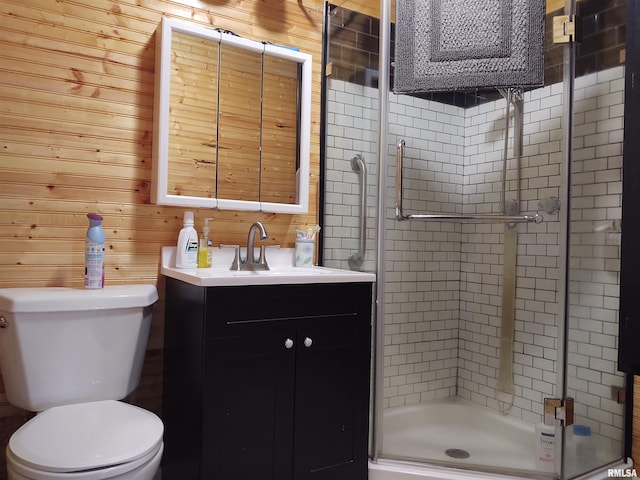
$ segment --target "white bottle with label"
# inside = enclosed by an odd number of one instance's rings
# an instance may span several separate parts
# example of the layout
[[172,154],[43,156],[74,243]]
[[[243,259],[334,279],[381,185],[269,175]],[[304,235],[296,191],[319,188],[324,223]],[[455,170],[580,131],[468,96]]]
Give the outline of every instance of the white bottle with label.
[[197,267],[198,253],[198,236],[194,226],[194,214],[190,211],[186,211],[184,214],[183,227],[180,231],[177,244],[176,257],[176,268],[181,268],[188,269]]
[[548,426],[541,422],[535,426],[535,446],[536,464],[537,470],[545,472],[554,472],[555,468],[555,457],[556,437],[555,426]]

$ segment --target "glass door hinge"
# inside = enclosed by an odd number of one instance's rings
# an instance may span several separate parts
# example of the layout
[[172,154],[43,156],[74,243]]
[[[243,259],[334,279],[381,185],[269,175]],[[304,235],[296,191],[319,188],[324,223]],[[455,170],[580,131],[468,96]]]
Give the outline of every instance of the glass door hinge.
[[331,76],[333,72],[333,67],[332,62],[328,62],[326,65],[325,70],[325,76]]
[[618,404],[622,404],[626,403],[626,389],[619,387],[612,386],[611,389],[612,395],[612,399],[618,403]]
[[575,42],[580,44],[580,35],[578,19],[575,15],[564,15],[560,16],[553,17],[553,44],[571,43]]
[[562,426],[568,426],[574,423],[574,398],[568,398],[564,400],[551,398],[544,398],[544,421],[545,425],[553,426],[557,425]]

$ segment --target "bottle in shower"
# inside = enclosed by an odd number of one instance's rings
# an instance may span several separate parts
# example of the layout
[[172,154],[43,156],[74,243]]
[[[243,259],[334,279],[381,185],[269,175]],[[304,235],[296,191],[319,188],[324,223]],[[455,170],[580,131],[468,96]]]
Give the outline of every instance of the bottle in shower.
[[555,426],[546,425],[541,422],[535,426],[535,443],[536,465],[537,469],[546,472],[555,472],[555,451],[556,437]]
[[104,264],[105,242],[105,235],[102,226],[103,217],[94,213],[90,213],[86,216],[89,220],[89,227],[86,233],[85,244],[85,260],[84,283],[85,288],[90,289],[98,289],[104,287]]

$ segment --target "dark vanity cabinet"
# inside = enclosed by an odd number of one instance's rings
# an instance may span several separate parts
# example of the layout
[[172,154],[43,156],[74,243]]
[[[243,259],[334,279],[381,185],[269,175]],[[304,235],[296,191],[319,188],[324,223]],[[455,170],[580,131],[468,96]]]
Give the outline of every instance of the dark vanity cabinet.
[[355,480],[367,478],[367,462],[372,283],[362,283],[201,287],[166,277],[165,356],[163,416],[165,423],[165,449],[162,472],[163,479],[242,480]]

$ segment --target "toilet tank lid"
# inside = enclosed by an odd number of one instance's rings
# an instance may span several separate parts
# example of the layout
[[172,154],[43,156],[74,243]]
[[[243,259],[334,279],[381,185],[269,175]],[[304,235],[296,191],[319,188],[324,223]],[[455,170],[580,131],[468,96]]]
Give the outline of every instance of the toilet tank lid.
[[153,285],[139,284],[137,285],[122,285],[106,286],[100,289],[78,289],[63,287],[9,288],[0,289],[0,310],[7,313],[85,311],[124,308],[132,308],[150,306],[158,300],[157,288]]

